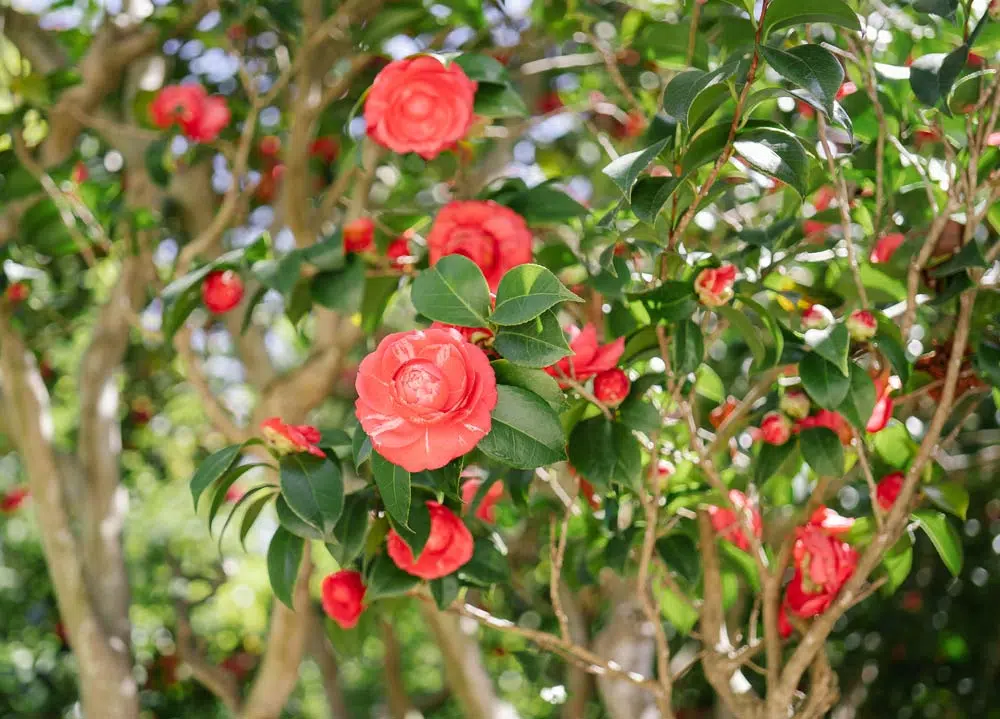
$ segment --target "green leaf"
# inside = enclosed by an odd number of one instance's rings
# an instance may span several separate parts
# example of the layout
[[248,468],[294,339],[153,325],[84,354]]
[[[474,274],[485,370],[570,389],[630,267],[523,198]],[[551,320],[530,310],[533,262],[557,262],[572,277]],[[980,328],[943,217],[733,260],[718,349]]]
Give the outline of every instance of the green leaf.
[[476,93],[474,104],[474,114],[489,118],[525,117],[530,114],[528,109],[520,95],[511,86],[503,85],[482,83]]
[[588,215],[590,211],[563,191],[549,185],[541,185],[517,193],[506,199],[504,203],[530,223],[537,222],[564,222],[571,219]]
[[668,568],[679,576],[690,587],[696,586],[702,575],[701,559],[696,546],[692,538],[684,534],[675,533],[660,538],[656,541],[655,546],[657,552]]
[[276,597],[287,606],[294,610],[293,601],[294,590],[303,554],[305,540],[279,527],[271,539],[267,554],[267,564],[269,580]]
[[497,384],[519,387],[537,395],[547,402],[557,412],[561,411],[566,404],[565,397],[557,382],[553,377],[541,370],[522,367],[514,364],[508,360],[502,359],[491,362],[496,378]]
[[417,276],[412,285],[412,301],[418,312],[430,319],[458,326],[473,327],[487,327],[491,304],[489,288],[481,270],[473,261],[461,255],[447,255]]
[[640,396],[630,395],[619,407],[618,414],[620,422],[630,429],[646,433],[650,435],[661,427],[663,422],[659,412],[654,405]]
[[681,159],[681,176],[685,176],[707,163],[715,160],[727,144],[731,126],[731,122],[725,122],[707,128],[698,133],[689,144]]
[[605,489],[614,483],[633,488],[640,480],[642,460],[639,442],[626,426],[599,416],[581,422],[574,428],[569,441],[569,461],[576,471],[599,489]]
[[509,83],[509,77],[505,66],[494,58],[487,55],[466,53],[454,58],[452,62],[460,67],[470,79],[478,82],[504,85]]
[[358,255],[350,255],[343,269],[320,272],[313,277],[309,287],[312,301],[324,307],[348,314],[356,313],[360,309],[365,287],[365,263]]
[[365,497],[360,493],[352,493],[345,498],[344,510],[340,520],[334,530],[336,553],[332,556],[344,567],[362,552],[364,547],[369,524],[369,508]]
[[218,269],[227,269],[235,267],[243,258],[247,248],[241,248],[224,253],[212,261],[201,266],[176,279],[164,288],[160,295],[161,299],[166,303],[186,292],[192,287],[199,286],[203,279],[211,272]]
[[910,67],[910,85],[916,98],[926,105],[934,107],[947,96],[966,63],[969,49],[967,45],[963,45],[948,54],[936,53],[924,55],[913,61]]
[[287,502],[280,494],[275,501],[275,510],[280,526],[295,535],[304,539],[313,540],[320,540],[324,539],[323,534],[317,529],[308,524],[289,507]]
[[673,78],[665,89],[663,101],[663,108],[666,113],[674,118],[680,123],[686,125],[690,123],[689,114],[695,99],[708,88],[724,82],[735,73],[738,66],[738,62],[729,62],[710,72],[695,69],[680,73]]
[[913,550],[910,536],[904,536],[886,553],[882,563],[886,572],[887,580],[883,594],[890,595],[900,587],[911,571],[913,559]]
[[449,607],[455,600],[458,596],[462,586],[454,575],[449,575],[429,582],[432,595],[438,608],[443,611]]
[[557,414],[540,396],[518,387],[499,385],[497,405],[492,414],[491,432],[479,442],[478,448],[485,454],[493,459],[513,467],[523,469],[532,469],[565,459],[565,437]]
[[293,453],[283,457],[279,464],[279,470],[282,495],[290,507],[301,519],[321,532],[324,537],[332,536],[333,530],[343,511],[344,499],[343,479],[339,465],[327,458],[322,458],[303,453]]
[[843,374],[837,366],[815,353],[810,352],[799,362],[799,372],[804,388],[811,398],[820,406],[826,409],[834,410],[842,404],[847,395],[850,388],[850,379]]
[[370,439],[359,425],[355,429],[352,441],[352,455],[354,462],[355,468],[359,469],[364,462],[368,460],[372,452],[372,445]]
[[565,287],[554,274],[544,267],[534,264],[522,264],[511,269],[504,274],[498,286],[496,306],[489,320],[495,324],[508,326],[525,324],[547,310],[563,302],[582,302],[583,300]]
[[772,0],[768,6],[764,23],[764,34],[786,27],[803,24],[820,23],[829,23],[857,31],[862,30],[857,15],[843,0]]
[[746,343],[754,357],[754,366],[758,368],[762,367],[766,361],[767,354],[765,345],[761,339],[760,334],[749,318],[741,309],[737,309],[729,305],[724,305],[712,309],[726,319],[737,334]]
[[743,131],[738,134],[733,144],[735,154],[757,170],[789,185],[801,196],[806,195],[809,178],[809,162],[807,153],[800,142],[794,134],[784,129],[759,127]]
[[199,499],[203,492],[227,472],[234,463],[245,445],[239,444],[225,447],[212,454],[199,465],[191,479],[190,484],[195,510],[197,510]]
[[959,575],[963,561],[963,549],[960,535],[943,513],[929,510],[917,510],[911,515],[928,536],[948,570],[955,576]]
[[254,276],[264,285],[285,295],[290,293],[299,279],[302,260],[302,253],[297,250],[293,250],[274,260],[261,260],[254,263],[251,269]]
[[837,411],[841,414],[858,429],[864,430],[873,411],[877,400],[875,386],[867,372],[852,362],[850,366],[849,388],[847,396]]
[[[273,487],[265,484],[256,486],[245,492],[234,504],[219,534],[219,550],[221,555],[222,547],[222,542],[229,525],[232,521],[240,508],[251,503],[250,499],[256,501],[263,499],[268,502],[273,495]],[[264,491],[266,496],[253,498]],[[222,493],[223,502],[226,494]],[[209,523],[211,530],[211,519]]]
[[154,183],[160,187],[165,187],[170,183],[171,173],[167,166],[170,138],[164,138],[151,142],[147,147],[144,154],[144,162],[147,172]]
[[631,197],[631,209],[639,219],[650,224],[654,224],[661,209],[681,183],[680,177],[643,177],[638,180],[633,189]]
[[700,326],[691,319],[679,321],[674,330],[670,347],[672,367],[675,373],[681,375],[693,372],[701,363],[704,351],[704,344]]
[[652,321],[662,321],[671,322],[691,317],[698,306],[693,287],[693,282],[667,281],[650,291],[630,296],[630,299],[638,300],[647,310]]
[[652,590],[658,606],[664,617],[681,636],[687,636],[695,626],[700,615],[690,602],[675,593],[662,581],[654,581]]
[[321,438],[318,446],[322,448],[339,447],[348,447],[352,445],[352,436],[342,429],[332,428],[321,430]]
[[842,476],[844,469],[844,458],[843,447],[837,434],[828,428],[822,427],[815,427],[800,431],[799,440],[803,458],[819,476],[838,477]]
[[213,492],[214,494],[208,515],[208,523],[210,531],[218,512],[226,500],[226,495],[229,489],[238,479],[251,470],[263,467],[269,467],[270,465],[263,463],[248,463],[231,467],[214,487]]
[[480,538],[475,540],[473,557],[467,563],[458,569],[459,580],[482,587],[489,587],[495,584],[509,583],[510,578],[508,561],[493,542],[487,538]]
[[493,346],[503,357],[516,364],[531,368],[540,368],[549,366],[572,353],[557,317],[551,310],[547,310],[538,317],[523,324],[499,328]]
[[725,394],[725,388],[721,379],[715,370],[706,364],[702,364],[695,371],[696,376],[695,389],[698,395],[717,404],[723,401]]
[[431,520],[429,510],[425,501],[421,499],[419,495],[414,495],[417,499],[411,502],[408,520],[408,525],[401,525],[390,512],[389,517],[390,523],[395,531],[411,550],[415,559],[419,557],[423,550],[429,537],[431,528]]
[[639,175],[666,146],[668,140],[664,139],[644,149],[621,156],[602,169],[602,173],[609,177],[627,198],[631,197],[632,189]]
[[844,323],[837,323],[824,330],[807,330],[805,334],[805,343],[811,347],[813,352],[822,357],[838,368],[845,377],[849,376],[848,355],[850,343],[850,335]]
[[903,386],[907,385],[910,375],[910,364],[904,351],[900,328],[881,312],[875,312],[878,328],[873,343],[889,360],[899,376]]
[[764,45],[760,47],[761,54],[771,67],[787,80],[811,93],[826,107],[828,114],[832,115],[837,93],[844,79],[843,67],[834,55],[820,45],[808,44],[794,47],[787,51]]
[[954,481],[932,485],[923,486],[923,492],[938,508],[963,520],[966,519],[970,499],[968,490]]
[[261,512],[276,494],[272,493],[255,499],[253,503],[248,506],[240,525],[239,538],[242,548],[246,551],[246,546],[245,541],[253,525]]
[[419,583],[420,579],[399,569],[387,555],[381,553],[373,561],[367,574],[365,600],[367,604],[378,599],[405,594]]
[[1000,387],[1000,346],[992,343],[983,338],[977,346],[974,355],[974,362],[979,374],[987,381],[995,387]]
[[411,500],[411,479],[408,471],[390,462],[374,451],[371,456],[374,478],[384,505],[390,516],[403,526],[408,526]]
[[176,333],[183,325],[192,312],[201,304],[202,300],[200,286],[191,286],[183,294],[174,297],[172,301],[166,304],[163,314],[161,330],[166,340],[171,340]]
[[763,442],[757,458],[754,475],[754,482],[759,485],[763,485],[766,481],[776,474],[796,449],[797,443],[793,438],[781,445],[775,445]]
[[988,264],[978,243],[973,240],[962,247],[960,251],[948,260],[930,270],[930,276],[935,277],[944,277],[959,273],[971,268],[986,268]]

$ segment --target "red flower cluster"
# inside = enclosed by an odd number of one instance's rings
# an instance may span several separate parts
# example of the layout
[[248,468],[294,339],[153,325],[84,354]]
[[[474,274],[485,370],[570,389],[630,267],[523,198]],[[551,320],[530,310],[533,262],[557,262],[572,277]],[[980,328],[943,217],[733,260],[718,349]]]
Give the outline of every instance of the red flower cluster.
[[342,570],[324,578],[321,588],[322,605],[325,613],[344,629],[351,629],[356,625],[364,607],[363,601],[366,591],[366,587],[359,572],[351,570]]
[[414,152],[429,160],[453,146],[466,135],[474,119],[473,107],[477,84],[468,77],[458,64],[445,65],[432,56],[419,56],[389,63],[376,77],[365,102],[364,113],[368,135],[377,143],[399,153]]
[[152,121],[159,129],[167,129],[177,123],[186,137],[197,142],[210,142],[216,139],[222,129],[229,125],[231,117],[225,98],[221,96],[209,96],[202,85],[171,85],[161,89],[151,104],[149,110]]
[[238,305],[243,297],[244,287],[239,274],[231,270],[218,270],[208,273],[202,285],[202,297],[203,303],[208,310],[215,314],[224,314]]
[[[581,330],[574,326],[564,328],[570,339],[569,345],[574,354],[561,360],[557,363],[545,368],[546,372],[557,379],[568,378],[578,381],[584,381],[616,366],[624,351],[624,338],[618,338],[612,342],[604,345],[598,344],[596,327],[592,324],[588,324]],[[559,382],[563,388],[569,386]]]
[[[495,505],[503,495],[504,487],[502,482],[496,481],[489,488],[476,509],[475,516],[484,521],[491,524],[495,522]],[[467,505],[471,505],[482,483],[479,479],[469,479],[462,484],[461,491],[463,502]]]
[[701,271],[695,281],[695,289],[701,303],[709,307],[718,307],[729,303],[734,296],[733,287],[736,277],[737,271],[735,266],[731,264],[725,264],[717,268],[709,268]]
[[389,461],[411,472],[440,468],[452,460],[472,450],[491,429],[491,413],[497,402],[496,378],[485,353],[452,329],[431,328],[388,335],[359,365],[356,386],[358,396],[356,407],[357,417],[376,450]]
[[10,514],[18,510],[30,496],[30,490],[26,487],[22,486],[20,487],[15,487],[7,491],[0,499],[0,512],[6,514]]
[[[802,618],[814,617],[826,611],[855,570],[859,557],[858,552],[838,537],[853,525],[853,520],[841,516],[826,507],[821,507],[810,519],[806,525],[797,529],[793,555],[796,570],[786,590],[783,608]],[[786,622],[780,628],[782,635],[787,637],[791,632],[791,626]]]
[[410,548],[394,529],[390,530],[387,540],[387,548],[390,558],[402,570],[412,575],[429,580],[440,578],[452,573],[469,561],[473,553],[473,541],[471,533],[459,517],[446,507],[437,502],[427,501],[426,505],[430,514],[431,526],[427,541],[419,556],[415,559]]
[[532,235],[523,218],[511,209],[492,201],[453,201],[444,206],[439,212],[427,237],[430,264],[435,264],[443,255],[460,254],[471,260],[482,270],[491,290],[496,290],[504,273],[515,266],[532,262]]
[[[759,539],[762,535],[762,520],[759,510],[754,506],[743,492],[734,489],[729,491],[728,496],[731,507],[708,506],[708,513],[713,527],[720,536],[744,551],[750,551],[750,541],[745,532],[744,525],[749,525],[755,537]],[[739,518],[738,513],[744,515],[744,521]]]
[[287,425],[277,417],[273,417],[264,421],[261,426],[264,437],[268,444],[278,452],[282,454],[301,452],[306,452],[318,457],[325,457],[323,451],[316,445],[321,439],[321,433],[315,427],[307,425]]

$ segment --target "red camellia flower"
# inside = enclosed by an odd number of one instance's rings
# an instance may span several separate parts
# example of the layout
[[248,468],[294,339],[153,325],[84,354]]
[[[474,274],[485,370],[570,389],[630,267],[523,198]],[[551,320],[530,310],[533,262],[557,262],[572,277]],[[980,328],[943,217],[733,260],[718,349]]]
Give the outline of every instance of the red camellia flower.
[[881,509],[888,512],[892,508],[902,489],[905,479],[903,472],[894,472],[882,478],[876,486],[876,500]]
[[886,427],[894,412],[894,403],[891,395],[892,389],[889,383],[889,372],[885,371],[873,378],[876,390],[877,400],[872,413],[866,424],[866,431],[870,433],[877,433]]
[[495,291],[504,273],[515,266],[532,262],[532,235],[523,218],[511,209],[492,201],[453,201],[444,206],[439,212],[427,237],[430,264],[435,264],[443,255],[460,254],[471,260],[482,270],[491,290]]
[[75,164],[70,176],[70,180],[75,184],[81,184],[89,178],[89,172],[87,166],[84,162],[80,161]]
[[794,628],[788,619],[785,604],[784,603],[779,607],[778,620],[778,627],[781,638],[786,639],[792,634]]
[[819,506],[810,517],[808,524],[819,528],[831,535],[836,536],[846,533],[851,529],[854,523],[854,519],[840,515],[836,511],[825,506]]
[[[475,516],[484,521],[491,524],[495,522],[495,506],[502,496],[504,489],[502,482],[496,481],[489,488],[478,505]],[[482,483],[479,479],[469,479],[462,484],[461,490],[463,502],[467,505],[471,505]]]
[[351,629],[356,625],[364,607],[363,601],[366,591],[366,587],[359,572],[351,570],[341,570],[324,578],[321,587],[322,605],[326,614],[344,629]]
[[306,452],[318,457],[325,457],[323,451],[315,445],[321,440],[321,435],[318,429],[309,425],[287,425],[277,417],[273,417],[264,421],[261,426],[264,437],[268,444],[281,454],[301,452]]
[[280,151],[281,145],[281,141],[279,137],[272,135],[262,137],[258,144],[258,150],[263,157],[273,158],[277,157]]
[[726,304],[731,301],[734,295],[733,288],[737,272],[736,267],[731,264],[725,264],[717,268],[708,268],[700,272],[695,281],[695,289],[702,304],[711,307],[718,307]]
[[762,420],[760,428],[761,436],[764,442],[774,445],[783,445],[791,438],[793,426],[791,420],[781,412],[772,411],[767,413]]
[[817,304],[812,304],[802,312],[802,323],[805,328],[822,330],[827,328],[834,321],[834,317],[831,311],[823,305]]
[[18,510],[30,496],[30,490],[26,487],[15,487],[7,491],[0,500],[0,512],[6,514],[10,514]]
[[905,236],[901,233],[891,233],[882,236],[876,242],[872,249],[869,260],[872,264],[876,264],[888,262],[892,256],[905,240]]
[[190,139],[199,142],[211,142],[229,124],[231,117],[225,98],[218,96],[209,96],[201,85],[173,85],[162,88],[150,106],[150,113],[153,123],[161,129],[167,129],[176,123],[180,126],[184,135]]
[[[750,541],[744,530],[744,525],[748,523],[757,539],[762,536],[762,520],[759,511],[750,502],[744,493],[735,489],[729,491],[728,497],[732,507],[709,506],[708,511],[713,527],[722,538],[732,543],[745,552],[750,550]],[[740,520],[737,513],[743,513],[746,518],[745,522]]]
[[715,430],[719,428],[739,405],[739,401],[734,396],[729,396],[723,403],[715,407],[709,414],[709,420]]
[[377,451],[388,460],[411,472],[440,468],[455,458],[467,453],[491,430],[491,413],[497,402],[496,380],[488,358],[481,349],[465,340],[459,332],[449,329],[430,329],[391,334],[382,340],[375,351],[364,358],[358,369],[356,410],[359,421]]
[[597,399],[604,404],[611,407],[616,407],[628,396],[631,386],[631,381],[623,370],[616,367],[601,372],[594,377],[594,394]]
[[808,397],[803,391],[797,390],[791,390],[784,393],[779,403],[780,410],[793,419],[800,420],[808,416],[811,407],[811,403]]
[[[573,325],[565,329],[570,339],[569,345],[574,354],[561,360],[556,364],[545,368],[546,372],[557,379],[566,378],[583,381],[614,367],[624,352],[624,338],[619,338],[608,344],[598,345],[596,326],[588,324],[581,330]],[[560,383],[564,389],[568,386]]]
[[234,270],[218,270],[209,273],[205,278],[202,285],[202,297],[205,307],[214,314],[224,314],[238,305],[243,297],[244,287],[241,278]]
[[409,238],[412,233],[408,230],[393,240],[392,240],[386,249],[386,256],[392,263],[395,267],[402,267],[407,263],[402,259],[411,255],[409,248]]
[[345,253],[358,253],[370,251],[374,245],[374,237],[375,225],[373,220],[369,217],[361,217],[346,224],[343,229],[343,240]]
[[852,338],[856,341],[866,341],[871,339],[875,335],[877,328],[877,322],[873,313],[867,310],[855,310],[848,317],[845,323]]
[[456,63],[445,65],[432,56],[418,56],[412,58],[391,62],[378,73],[366,99],[364,113],[368,135],[377,143],[399,153],[414,152],[430,160],[465,137],[474,119],[473,106],[477,86]]
[[471,533],[458,516],[444,506],[434,501],[427,501],[426,505],[430,514],[431,523],[430,532],[426,543],[418,558],[414,558],[411,549],[393,529],[390,530],[387,541],[388,554],[395,564],[404,571],[412,575],[429,580],[440,578],[452,573],[469,561],[473,553],[473,541]]
[[493,337],[493,332],[487,327],[477,328],[457,326],[435,321],[431,325],[431,329],[456,330],[467,341],[477,345]]
[[7,301],[12,304],[18,304],[27,299],[30,293],[30,288],[28,284],[24,282],[13,282],[4,290],[4,296]]
[[822,409],[812,416],[804,418],[797,423],[795,428],[797,432],[806,429],[817,427],[824,427],[832,430],[836,433],[844,445],[850,444],[853,436],[850,426],[842,415],[834,411]]
[[319,137],[312,142],[309,147],[309,156],[318,158],[327,165],[331,164],[336,160],[340,149],[339,144],[335,138],[329,137]]
[[813,617],[826,611],[843,585],[853,573],[859,558],[857,551],[826,531],[820,526],[811,523],[796,530],[797,537],[793,552],[796,570],[792,580],[786,590],[785,603],[789,610],[803,618]]

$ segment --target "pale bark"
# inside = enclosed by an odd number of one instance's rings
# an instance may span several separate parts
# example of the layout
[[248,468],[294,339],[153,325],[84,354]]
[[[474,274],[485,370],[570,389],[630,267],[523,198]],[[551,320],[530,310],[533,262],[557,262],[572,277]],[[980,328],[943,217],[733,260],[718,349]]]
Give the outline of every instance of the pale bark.
[[427,603],[423,603],[421,608],[425,619],[442,654],[446,682],[466,719],[495,719],[497,703],[492,683],[482,663],[482,658],[477,643],[462,631],[459,618],[444,613]]

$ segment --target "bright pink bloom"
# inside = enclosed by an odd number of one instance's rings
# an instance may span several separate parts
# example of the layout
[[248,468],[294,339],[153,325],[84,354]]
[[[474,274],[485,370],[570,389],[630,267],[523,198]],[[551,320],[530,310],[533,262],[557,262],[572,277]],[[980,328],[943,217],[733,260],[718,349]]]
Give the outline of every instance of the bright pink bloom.
[[875,264],[888,262],[896,251],[905,241],[905,236],[901,233],[892,233],[881,236],[876,242],[870,254],[870,263]]
[[717,268],[708,268],[700,272],[695,281],[695,289],[701,303],[709,307],[718,307],[729,303],[734,296],[733,287],[737,273],[736,267],[731,264],[725,264]]
[[[495,505],[503,495],[504,489],[503,482],[495,481],[490,487],[479,503],[475,515],[479,519],[491,524],[495,522]],[[471,505],[482,483],[479,479],[468,479],[462,485],[461,490],[463,502],[467,505]]]
[[321,439],[321,435],[318,429],[309,425],[287,425],[277,417],[273,417],[262,422],[261,426],[264,438],[270,446],[280,453],[285,454],[300,452],[306,452],[318,457],[325,457],[324,452],[316,445]]
[[398,567],[409,574],[429,580],[440,578],[452,573],[469,561],[473,553],[473,541],[471,533],[459,517],[446,507],[434,501],[426,502],[430,514],[431,526],[428,539],[418,558],[414,558],[411,549],[392,528],[388,534],[387,547],[389,556]]
[[321,588],[322,605],[325,613],[344,629],[351,629],[356,625],[364,607],[364,597],[367,589],[359,572],[351,570],[341,570],[324,578]]
[[569,345],[574,354],[561,360],[554,365],[545,368],[546,372],[557,379],[566,377],[579,381],[583,381],[616,366],[624,351],[624,338],[619,338],[608,344],[602,345],[598,344],[596,327],[592,324],[588,324],[581,330],[573,326],[565,328],[570,340]]

